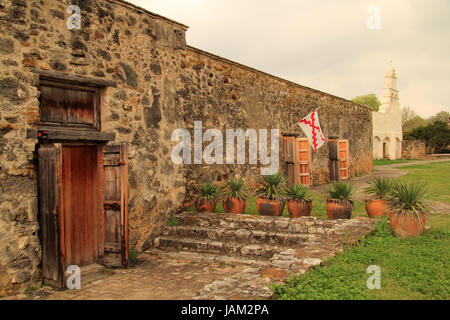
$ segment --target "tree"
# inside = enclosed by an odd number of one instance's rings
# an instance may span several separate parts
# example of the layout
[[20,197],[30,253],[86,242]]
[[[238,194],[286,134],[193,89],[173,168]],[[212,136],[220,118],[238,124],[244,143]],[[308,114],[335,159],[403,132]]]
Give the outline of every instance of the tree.
[[449,149],[446,148],[450,145],[450,129],[447,123],[439,120],[425,126],[419,127],[414,129],[410,132],[405,134],[403,138],[410,140],[418,139],[425,140],[428,147],[432,149],[434,153],[438,153],[445,152]]
[[410,107],[408,106],[404,106],[406,107],[402,108],[402,125],[403,125],[408,121],[412,119],[416,116],[417,116],[416,112]]
[[445,122],[447,123],[450,118],[450,112],[445,111],[441,111],[434,116],[430,117],[430,122],[440,121]]
[[371,93],[372,94],[368,94],[360,96],[354,97],[352,100],[353,102],[370,108],[374,111],[378,111],[381,104],[378,98],[375,94]]
[[402,131],[405,133],[410,132],[417,128],[424,127],[428,124],[427,120],[424,119],[418,115],[415,115],[414,117],[408,120],[402,124]]

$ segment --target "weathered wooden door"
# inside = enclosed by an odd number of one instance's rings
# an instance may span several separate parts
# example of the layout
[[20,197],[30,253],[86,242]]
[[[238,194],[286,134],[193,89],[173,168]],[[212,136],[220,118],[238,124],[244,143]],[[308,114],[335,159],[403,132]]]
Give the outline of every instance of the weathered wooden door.
[[340,180],[347,180],[350,178],[349,161],[349,141],[347,140],[339,140],[338,143],[338,150],[339,172]]
[[76,265],[80,267],[99,262],[99,245],[100,241],[99,220],[99,184],[98,161],[98,146],[63,146],[62,153],[62,195],[63,199],[61,221],[61,250],[65,267],[72,265]]
[[284,159],[286,167],[288,179],[288,183],[291,185],[294,184],[302,184],[310,186],[312,185],[311,170],[312,158],[311,147],[308,140],[305,138],[298,138],[294,136],[283,136],[283,145]]
[[128,187],[127,161],[126,150],[125,146],[105,146],[103,153],[104,181],[104,202],[103,200],[104,210],[105,235],[104,244],[104,265],[116,267],[124,267],[128,265]]
[[62,170],[62,148],[61,144],[50,144],[48,145],[41,145],[38,149],[38,177],[39,199],[39,210],[40,236],[42,248],[42,270],[44,282],[58,287],[62,287],[63,277],[60,252],[59,229],[59,221],[61,210],[61,192]]

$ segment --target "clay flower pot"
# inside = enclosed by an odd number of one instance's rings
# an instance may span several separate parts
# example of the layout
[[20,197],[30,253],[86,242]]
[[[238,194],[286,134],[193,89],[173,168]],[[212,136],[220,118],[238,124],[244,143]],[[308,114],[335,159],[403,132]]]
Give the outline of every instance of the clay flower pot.
[[241,214],[244,212],[246,205],[246,200],[240,200],[236,198],[229,198],[223,200],[223,205],[225,213],[230,213]]
[[329,219],[350,219],[354,204],[353,201],[347,200],[341,201],[343,200],[328,199],[327,202],[326,211]]
[[384,200],[378,199],[376,200],[366,200],[365,204],[365,208],[367,213],[370,218],[381,217],[385,216],[388,209],[387,202]]
[[310,216],[312,209],[312,201],[310,200],[294,201],[296,200],[289,200],[287,203],[287,207],[291,218],[297,218],[303,216]]
[[281,216],[283,212],[284,208],[284,202],[276,200],[269,200],[262,197],[258,197],[257,202],[257,210],[260,215],[269,216]]
[[214,212],[216,206],[216,202],[214,201],[209,201],[202,198],[197,198],[195,206],[198,213],[199,212]]
[[390,212],[390,223],[392,227],[395,234],[400,237],[403,238],[415,237],[421,235],[424,229],[425,225],[426,219],[424,214],[420,214],[420,218],[411,213],[407,212]]

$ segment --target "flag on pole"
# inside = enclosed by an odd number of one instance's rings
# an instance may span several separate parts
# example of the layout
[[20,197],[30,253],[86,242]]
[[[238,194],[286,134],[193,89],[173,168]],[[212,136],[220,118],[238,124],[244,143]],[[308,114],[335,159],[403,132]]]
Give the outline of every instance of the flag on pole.
[[300,126],[305,133],[310,143],[313,147],[316,152],[326,141],[323,135],[320,125],[318,116],[318,112],[319,111],[315,110],[298,122]]

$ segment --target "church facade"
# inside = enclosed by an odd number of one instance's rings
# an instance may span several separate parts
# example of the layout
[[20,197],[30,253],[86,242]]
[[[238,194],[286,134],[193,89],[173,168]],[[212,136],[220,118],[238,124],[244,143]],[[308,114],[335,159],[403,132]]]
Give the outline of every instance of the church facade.
[[402,153],[402,115],[399,103],[399,92],[396,86],[397,77],[394,68],[391,66],[385,76],[385,86],[382,93],[381,105],[378,112],[374,111],[372,114],[373,128],[373,159],[388,159],[390,160],[401,159]]

